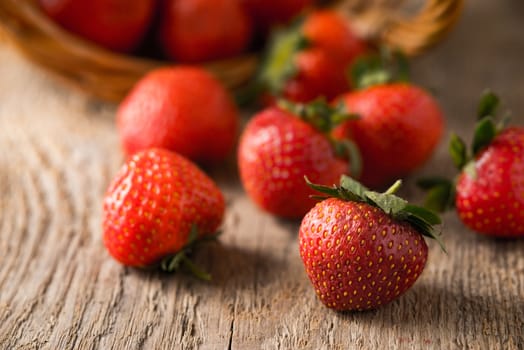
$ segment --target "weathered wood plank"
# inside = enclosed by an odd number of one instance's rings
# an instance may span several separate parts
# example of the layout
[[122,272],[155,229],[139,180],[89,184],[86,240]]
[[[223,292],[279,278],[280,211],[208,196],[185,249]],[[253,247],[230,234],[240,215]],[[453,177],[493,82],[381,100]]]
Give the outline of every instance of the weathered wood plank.
[[[100,224],[101,200],[107,184],[122,162],[113,120],[114,107],[89,100],[57,83],[5,47],[0,47],[0,255],[0,349],[164,349],[168,348],[201,349],[344,349],[421,348],[522,349],[524,345],[524,242],[491,240],[474,234],[464,228],[452,212],[445,216],[444,234],[449,254],[444,254],[435,243],[430,243],[430,258],[424,274],[407,295],[377,311],[341,314],[329,311],[318,302],[310,286],[298,255],[297,238],[298,223],[279,220],[261,212],[250,202],[241,189],[233,160],[210,172],[227,196],[228,210],[220,242],[207,244],[197,252],[196,260],[214,275],[213,282],[205,283],[184,275],[169,275],[124,268],[109,258],[102,244]],[[468,3],[463,20],[447,42],[415,62],[414,75],[417,81],[434,89],[448,116],[448,127],[468,136],[476,99],[482,89],[489,86],[500,92],[513,111],[515,121],[524,125],[524,81],[522,63],[524,57],[523,4],[517,0],[498,2],[481,0]],[[419,174],[453,173],[443,143],[432,161]],[[421,200],[411,178],[403,191],[412,199]],[[487,21],[493,24],[486,30]]]

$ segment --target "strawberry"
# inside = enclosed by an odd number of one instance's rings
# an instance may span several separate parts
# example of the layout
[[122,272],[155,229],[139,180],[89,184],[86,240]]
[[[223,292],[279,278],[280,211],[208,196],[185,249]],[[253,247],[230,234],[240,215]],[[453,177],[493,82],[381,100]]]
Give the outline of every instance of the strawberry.
[[[103,213],[103,237],[105,245],[111,255],[122,264],[137,267],[144,267],[156,264],[164,259],[180,253],[176,259],[192,267],[186,256],[186,247],[196,239],[200,240],[213,234],[221,223],[223,218],[225,207],[223,195],[213,181],[192,163],[178,154],[162,149],[149,149],[138,153],[131,157],[112,181],[104,198]],[[168,268],[170,263],[165,264]]]
[[478,115],[480,119],[475,130],[471,151],[467,151],[465,144],[459,137],[453,134],[450,142],[450,151],[455,164],[461,171],[455,182],[440,178],[427,179],[420,181],[420,185],[429,190],[426,206],[439,210],[444,210],[454,204],[459,217],[466,226],[479,233],[495,237],[515,238],[524,236],[524,128],[516,126],[505,128],[503,123],[495,124],[494,115],[499,101],[497,96],[489,91],[480,102]]
[[252,24],[249,18],[242,8],[238,0],[165,0],[162,13],[160,35],[161,45],[167,56],[175,60],[183,62],[199,62],[227,58],[242,53],[247,47],[251,38]]
[[235,144],[239,122],[239,115],[232,99],[223,86],[212,75],[200,68],[185,66],[162,68],[152,71],[140,80],[120,105],[117,112],[117,124],[124,150],[129,155],[146,148],[155,147],[167,148],[193,160],[205,163],[212,163],[223,159],[231,152]]
[[361,54],[366,50],[367,46],[354,32],[347,21],[334,11],[326,10],[319,10],[311,13],[301,21],[290,27],[276,32],[269,47],[264,65],[256,78],[256,88],[273,97],[283,97],[292,101],[307,102],[322,96],[328,100],[349,89],[349,83],[346,77],[346,70],[357,56]]
[[[335,129],[333,133],[336,138],[341,139],[348,138],[353,140],[360,150],[363,161],[362,175],[360,181],[371,187],[382,187],[392,180],[409,174],[427,161],[440,141],[444,127],[444,118],[442,112],[434,98],[421,88],[406,82],[390,82],[392,78],[382,71],[384,80],[375,81],[376,84],[357,91],[348,93],[337,98],[338,103],[343,102],[349,111],[360,116],[358,119],[347,121]],[[370,73],[377,78],[377,71]]]
[[156,1],[152,0],[131,1],[125,0],[39,0],[39,4],[45,13],[56,22],[66,29],[85,38],[111,50],[127,53],[132,51],[138,46],[145,35],[152,19]]
[[[316,203],[310,196],[313,192],[303,181],[304,174],[321,183],[336,183],[341,174],[349,172],[347,161],[337,157],[346,150],[337,150],[326,134],[337,120],[350,117],[334,109],[327,109],[327,105],[316,102],[307,106],[286,104],[285,108],[292,109],[296,107],[293,112],[275,107],[270,107],[255,115],[248,123],[241,137],[238,152],[238,163],[241,180],[246,191],[253,201],[266,211],[282,217],[293,218],[301,217]],[[353,164],[357,162],[353,152]]]
[[324,50],[330,54],[345,62],[346,66],[353,62],[359,56],[368,51],[368,46],[366,42],[358,36],[348,19],[343,17],[335,11],[329,10],[318,10],[309,14],[302,24],[302,32],[305,39],[310,46]]
[[253,19],[254,23],[261,31],[265,32],[277,24],[285,24],[305,9],[312,5],[313,0],[241,0],[242,4],[249,16]]
[[308,276],[320,300],[329,308],[337,310],[362,310],[373,309],[391,302],[409,289],[415,282],[423,271],[427,260],[428,248],[422,235],[437,239],[432,230],[432,226],[440,223],[439,217],[426,209],[411,205],[393,194],[400,184],[400,180],[384,193],[372,192],[348,176],[342,176],[339,187],[327,187],[308,183],[316,190],[325,194],[324,200],[320,202],[305,215],[299,229],[299,242],[300,254]]

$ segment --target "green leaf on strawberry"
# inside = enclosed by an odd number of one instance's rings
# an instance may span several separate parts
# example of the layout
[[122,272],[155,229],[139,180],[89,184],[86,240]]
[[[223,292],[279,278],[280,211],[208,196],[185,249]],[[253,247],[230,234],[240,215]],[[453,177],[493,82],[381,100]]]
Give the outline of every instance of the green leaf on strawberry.
[[341,188],[351,193],[355,194],[358,198],[362,198],[367,191],[369,191],[369,189],[359,182],[348,176],[342,176],[340,182],[340,188]]
[[476,155],[485,147],[490,144],[496,135],[497,131],[495,123],[491,116],[484,116],[477,124],[474,134],[472,144],[472,154]]
[[322,195],[316,195],[313,197],[320,199],[326,199],[331,197],[354,201],[360,201],[363,193],[368,190],[357,182],[352,180],[350,177],[344,176],[341,177],[341,184],[345,183],[339,187],[336,186],[330,187],[323,185],[313,183],[305,176],[304,178],[309,187],[310,187],[316,191],[322,193]]
[[451,133],[449,145],[449,152],[454,163],[457,168],[460,169],[464,167],[468,160],[467,149],[465,144],[463,140],[456,135],[455,133]]
[[378,207],[387,213],[394,216],[399,214],[407,205],[407,201],[403,199],[392,194],[373,192],[374,191],[369,191],[365,193],[366,197]]
[[424,206],[425,207],[435,212],[442,212],[449,208],[453,206],[453,201],[455,196],[454,191],[454,184],[448,179],[441,177],[434,177],[430,178],[420,179],[417,183],[418,186],[427,191]]
[[410,81],[409,64],[406,56],[399,51],[393,51],[383,46],[378,54],[372,54],[361,57],[352,65],[349,73],[351,78],[352,84],[356,89],[364,89],[376,85],[380,85],[395,82]]
[[402,209],[407,213],[409,213],[409,215],[415,216],[426,222],[431,225],[438,225],[442,223],[442,222],[439,216],[434,212],[423,207],[408,204]]
[[393,194],[397,191],[401,184],[400,180],[396,181],[386,192],[382,193],[371,191],[357,181],[346,175],[341,175],[340,186],[329,187],[311,183],[307,178],[305,179],[309,186],[317,191],[327,195],[323,198],[338,198],[346,201],[363,202],[375,207],[379,208],[394,219],[407,222],[417,227],[417,228],[422,235],[435,239],[445,252],[444,244],[434,232],[432,226],[441,223],[440,218],[433,212],[423,207],[415,206],[410,204],[405,200]]
[[350,173],[353,177],[358,178],[361,176],[362,170],[362,158],[358,147],[354,141],[348,139],[340,140],[331,138],[331,142],[335,148],[335,151],[338,156],[342,158],[349,159],[350,161],[349,163]]
[[360,118],[357,114],[350,113],[344,104],[340,103],[334,106],[328,104],[324,98],[321,97],[308,103],[296,103],[285,99],[281,99],[276,103],[279,107],[297,116],[323,133],[328,133],[344,121]]
[[349,169],[351,174],[356,178],[360,176],[362,169],[362,159],[358,147],[353,141],[348,139],[338,140],[333,138],[331,134],[332,130],[345,121],[359,119],[359,115],[348,111],[346,105],[341,102],[333,106],[327,103],[323,96],[308,103],[298,103],[283,99],[280,99],[277,104],[280,108],[293,114],[325,135],[327,139],[331,142],[337,156],[344,159],[349,159]]
[[500,101],[499,97],[490,90],[486,90],[483,94],[478,105],[477,110],[477,114],[478,120],[482,119],[489,116],[493,116],[499,105]]
[[282,90],[287,80],[292,77],[297,73],[297,68],[292,57],[299,51],[305,49],[308,45],[308,40],[303,34],[300,29],[304,19],[299,17],[291,26],[284,29],[276,30],[266,57],[263,60],[262,68],[259,73],[258,78],[262,85],[268,88],[275,93],[279,94]]

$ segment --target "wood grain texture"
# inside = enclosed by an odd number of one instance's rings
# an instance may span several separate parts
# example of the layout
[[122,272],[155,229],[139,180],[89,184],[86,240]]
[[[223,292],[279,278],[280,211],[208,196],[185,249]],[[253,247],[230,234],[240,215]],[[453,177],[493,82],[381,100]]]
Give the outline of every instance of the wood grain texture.
[[[360,313],[336,313],[324,308],[316,298],[301,264],[297,244],[298,223],[278,220],[259,211],[244,194],[240,186],[233,161],[210,171],[226,194],[228,210],[220,243],[207,244],[196,254],[196,260],[213,274],[213,282],[205,283],[184,275],[169,275],[124,268],[110,258],[102,245],[100,224],[101,200],[110,179],[122,162],[113,120],[114,106],[105,105],[70,91],[2,45],[0,51],[0,270],[0,349],[434,349],[524,349],[524,242],[491,240],[477,235],[464,228],[453,213],[445,215],[444,236],[449,255],[442,253],[436,244],[430,243],[429,261],[424,273],[412,289],[398,300],[376,311]],[[469,2],[458,28],[444,44],[414,63],[415,80],[434,90],[448,116],[448,127],[468,136],[477,97],[482,89],[489,86],[501,93],[517,124],[524,125],[524,30],[524,5],[518,0],[499,2],[481,0]],[[417,174],[453,173],[443,143],[430,163]],[[403,193],[415,201],[421,198],[408,178]]]

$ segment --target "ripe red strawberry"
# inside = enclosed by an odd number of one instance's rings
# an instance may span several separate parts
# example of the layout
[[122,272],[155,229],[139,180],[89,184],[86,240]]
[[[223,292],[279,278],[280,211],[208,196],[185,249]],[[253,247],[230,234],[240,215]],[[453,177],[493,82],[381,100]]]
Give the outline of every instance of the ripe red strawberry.
[[[190,237],[191,231],[196,229],[197,239],[201,239],[214,233],[222,221],[225,209],[224,198],[215,183],[192,163],[178,154],[162,149],[150,149],[138,153],[129,159],[111,183],[105,196],[103,208],[103,237],[105,245],[111,255],[122,264],[138,267],[143,267],[158,263],[164,258],[180,252],[184,253],[184,249],[194,238]],[[182,257],[184,263],[188,263],[186,257]]]
[[161,21],[160,40],[162,47],[167,55],[172,59],[183,62],[201,62],[226,58],[242,53],[247,47],[251,38],[252,24],[249,18],[242,8],[238,0],[165,0],[163,8]]
[[404,200],[392,194],[401,182],[398,182],[384,194],[370,191],[347,176],[342,176],[340,187],[328,187],[312,185],[315,189],[328,195],[325,200],[319,203],[305,215],[300,226],[299,235],[300,254],[307,273],[319,298],[327,307],[337,310],[362,310],[373,309],[390,302],[408,290],[420,276],[426,264],[428,249],[422,235],[437,238],[432,232],[432,226],[440,223],[439,217],[422,208],[411,205]]
[[255,24],[260,30],[264,32],[268,30],[273,26],[277,24],[284,24],[289,21],[303,10],[312,5],[313,0],[241,0],[242,4],[246,11],[253,20]]
[[452,136],[450,148],[455,163],[461,172],[454,184],[444,179],[427,179],[421,182],[422,186],[431,189],[428,196],[427,205],[435,209],[443,210],[455,203],[458,215],[465,225],[477,232],[491,236],[512,238],[519,237],[524,237],[524,127],[512,127],[505,129],[502,124],[497,126],[494,122],[493,115],[498,104],[498,99],[493,93],[487,93],[479,106],[479,120],[473,140],[471,152],[467,152],[464,142],[456,136]]
[[257,82],[263,91],[274,97],[281,97],[300,102],[306,102],[322,96],[329,100],[349,89],[349,82],[346,76],[346,71],[357,56],[366,51],[367,45],[353,31],[347,21],[334,11],[320,10],[311,13],[302,21],[283,31],[277,32],[270,45],[265,64],[257,77]]
[[500,237],[524,237],[524,127],[514,127],[507,129],[494,138],[491,143],[480,152],[475,158],[475,175],[467,171],[462,172],[457,182],[456,189],[456,206],[458,214],[465,225],[477,232]]
[[122,52],[130,52],[138,46],[145,35],[151,20],[156,2],[155,0],[143,0],[139,1],[117,0],[39,0],[40,5],[46,14],[66,29],[111,50]]
[[274,107],[266,109],[254,116],[247,125],[241,137],[238,152],[238,163],[242,182],[246,191],[253,201],[266,211],[279,216],[291,218],[301,217],[317,202],[309,196],[314,192],[302,181],[305,175],[317,182],[328,183],[336,183],[341,175],[349,172],[347,161],[337,157],[337,153],[333,144],[320,130],[327,132],[331,127],[329,118],[334,116],[334,111],[321,111],[321,104],[313,104],[303,108],[303,120],[296,114]]
[[308,15],[302,26],[302,31],[303,35],[310,46],[324,50],[332,56],[336,56],[346,64],[346,68],[351,63],[359,56],[368,50],[368,45],[363,39],[358,36],[347,19],[340,16],[337,12],[329,10],[317,10]]
[[350,88],[346,77],[343,73],[348,66],[344,61],[333,59],[329,52],[324,50],[311,48],[303,51],[295,56],[296,75],[288,80],[282,90],[282,96],[292,101],[307,102],[322,96],[328,99],[331,99]]
[[440,141],[444,127],[444,120],[443,115],[436,101],[428,93],[416,86],[406,83],[393,83],[382,85],[377,85],[362,90],[349,93],[338,98],[339,102],[344,102],[348,110],[360,116],[360,118],[346,122],[334,130],[335,137],[340,139],[349,138],[357,144],[362,156],[363,166],[362,175],[360,179],[364,184],[375,188],[384,186],[393,179],[407,175],[427,161]]
[[151,72],[140,80],[121,104],[117,112],[117,124],[124,150],[128,154],[132,154],[140,150],[152,147],[166,148],[198,162],[210,163],[222,160],[231,152],[235,144],[239,122],[239,115],[232,99],[223,86],[212,75],[200,68],[185,66],[178,66],[171,68],[161,68]]

